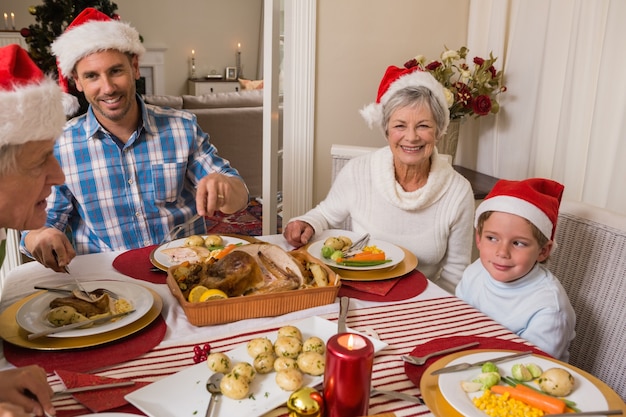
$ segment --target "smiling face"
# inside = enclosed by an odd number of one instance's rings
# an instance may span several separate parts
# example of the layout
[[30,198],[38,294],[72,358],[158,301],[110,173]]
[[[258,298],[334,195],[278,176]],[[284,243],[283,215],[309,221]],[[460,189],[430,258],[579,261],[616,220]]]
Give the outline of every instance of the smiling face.
[[394,161],[397,171],[407,167],[419,166],[425,163],[429,163],[436,141],[436,123],[431,110],[428,105],[420,103],[408,106],[400,107],[391,113],[387,127],[387,139],[394,157]]
[[92,106],[100,123],[108,129],[111,124],[136,124],[138,108],[135,97],[136,90],[135,82],[140,76],[137,56],[130,57],[126,54],[115,50],[107,50],[94,53],[83,58],[76,64],[74,78],[78,90],[84,93],[87,100]]
[[553,242],[549,241],[541,247],[534,234],[530,222],[525,218],[512,214],[500,212],[492,212],[482,225],[482,230],[476,234],[476,242],[480,255],[480,260],[493,279],[500,282],[511,282],[524,276],[533,268],[536,262],[542,262],[549,256]]
[[0,177],[0,227],[8,227],[20,230],[26,230],[35,229],[43,226],[46,219],[46,197],[50,195],[52,186],[62,184],[65,178],[58,162],[53,154],[54,140],[30,141],[21,146],[17,156],[17,169]]

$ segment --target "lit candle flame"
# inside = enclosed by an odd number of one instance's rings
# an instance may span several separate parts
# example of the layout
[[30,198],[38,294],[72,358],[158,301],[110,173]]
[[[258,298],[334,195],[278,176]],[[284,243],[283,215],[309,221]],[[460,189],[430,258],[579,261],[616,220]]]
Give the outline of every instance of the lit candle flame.
[[192,49],[192,56],[196,55],[195,54],[195,50]]
[[354,338],[352,334],[350,334],[348,338],[347,345],[348,350],[353,350],[354,348]]

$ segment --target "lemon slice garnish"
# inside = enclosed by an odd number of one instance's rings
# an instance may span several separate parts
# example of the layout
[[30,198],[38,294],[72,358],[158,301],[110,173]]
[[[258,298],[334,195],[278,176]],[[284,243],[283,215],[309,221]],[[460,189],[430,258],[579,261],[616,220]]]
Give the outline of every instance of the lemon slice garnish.
[[217,289],[210,289],[206,291],[200,296],[200,297],[199,301],[202,302],[210,300],[223,299],[229,298],[228,297],[228,295],[222,291]]
[[199,285],[192,288],[188,295],[188,301],[192,303],[194,303],[199,302],[201,297],[205,292],[209,291],[209,288],[206,287],[201,285]]

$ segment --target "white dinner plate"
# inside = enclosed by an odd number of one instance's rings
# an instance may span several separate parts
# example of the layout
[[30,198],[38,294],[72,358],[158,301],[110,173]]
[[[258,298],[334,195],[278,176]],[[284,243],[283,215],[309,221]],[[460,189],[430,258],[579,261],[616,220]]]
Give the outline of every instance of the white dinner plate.
[[[211,395],[206,390],[205,383],[212,373],[204,361],[130,393],[125,396],[126,400],[151,417],[204,416]],[[282,390],[275,382],[275,371],[268,374],[257,374],[250,387],[251,397],[241,400],[235,400],[222,396],[215,405],[213,417],[232,417],[237,416],[256,417],[261,416],[285,403],[292,393]],[[337,334],[337,324],[316,316],[288,324],[299,327],[304,339],[314,336],[321,337],[326,343],[332,335]],[[246,342],[240,346],[226,353],[234,364],[241,362],[253,363],[253,359],[247,354]],[[315,386],[323,381],[323,376],[305,375],[303,386]],[[376,353],[386,347],[385,343],[362,334],[372,340]],[[266,337],[275,342],[277,335],[277,331],[256,335],[250,338]]]
[[[387,259],[391,259],[391,261],[380,265],[364,267],[343,266],[338,264],[334,261],[323,257],[321,252],[325,239],[311,243],[307,249],[311,255],[319,259],[327,265],[331,267],[350,270],[362,270],[360,271],[371,270],[386,269],[394,267],[403,261],[405,255],[403,250],[399,247],[390,243],[383,241],[374,239],[370,239],[367,245],[373,245],[384,251]],[[334,235],[332,236],[339,236],[344,234],[342,233]],[[354,239],[351,235],[347,237]],[[355,235],[357,239],[360,237]]]
[[[150,259],[154,266],[167,271],[168,268],[176,264],[171,262],[171,257],[161,251],[164,249],[174,248],[183,246],[185,241],[188,238],[180,238],[182,239],[177,239],[162,245],[155,249],[151,254]],[[247,244],[250,242],[243,239],[230,236],[225,236],[221,236],[225,246],[232,244]],[[209,235],[203,235],[204,238]]]
[[111,413],[107,412],[103,412],[105,413],[88,414],[77,416],[75,417],[137,417],[137,415],[136,414],[124,413],[119,413],[113,412]]
[[[486,415],[472,404],[472,398],[482,395],[482,391],[474,393],[467,393],[461,389],[461,381],[469,381],[475,378],[480,372],[480,368],[476,367],[464,371],[444,374],[439,375],[439,387],[446,401],[462,414],[468,417],[482,417]],[[575,378],[574,391],[566,398],[576,403],[578,408],[582,411],[602,410],[608,408],[606,399],[597,387],[583,376],[574,370],[563,367]],[[511,367],[517,363],[534,363],[541,367],[543,371],[555,367],[561,367],[558,362],[553,361],[543,356],[533,355],[527,357],[513,359],[509,361],[497,363],[501,376],[511,376]],[[464,362],[472,363],[511,354],[509,351],[495,351],[491,352],[469,353],[446,364],[448,366]]]
[[[102,281],[81,282],[87,291],[92,291],[99,288],[104,288],[110,290],[131,303],[135,311],[114,321],[83,329],[76,329],[48,335],[47,337],[62,338],[89,336],[103,333],[121,328],[138,320],[146,314],[152,306],[154,301],[152,293],[144,287],[133,283],[118,281]],[[55,327],[47,321],[46,316],[50,309],[49,305],[51,301],[65,295],[52,291],[47,291],[23,304],[16,313],[16,320],[19,326],[31,333],[43,331]],[[72,283],[64,288],[76,288]]]

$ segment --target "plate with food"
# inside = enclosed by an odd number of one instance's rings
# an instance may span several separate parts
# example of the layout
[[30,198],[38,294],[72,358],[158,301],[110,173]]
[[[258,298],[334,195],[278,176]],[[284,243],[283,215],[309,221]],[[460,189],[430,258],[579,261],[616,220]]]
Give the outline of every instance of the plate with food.
[[169,267],[180,264],[186,261],[194,263],[199,262],[212,256],[224,255],[235,247],[250,243],[251,239],[247,239],[225,235],[195,235],[184,238],[177,239],[159,246],[150,254],[150,260],[154,266],[166,272]]
[[[555,407],[551,413],[555,413],[561,405],[582,411],[589,411],[607,409],[607,401],[600,389],[580,373],[568,366],[564,366],[558,361],[542,356],[533,354],[523,358],[516,358],[495,364],[495,369],[483,369],[475,367],[466,370],[439,375],[438,385],[445,400],[462,415],[472,417],[482,417],[486,415],[474,405],[474,400],[483,396],[485,392],[482,388],[494,383],[498,378],[489,372],[497,372],[500,376],[500,380],[492,390],[492,395],[508,390],[512,386],[504,382],[505,379],[517,384],[516,389],[522,391],[526,390],[524,401],[530,401],[531,396],[542,402],[544,407]],[[445,365],[450,366],[464,362],[473,363],[511,354],[511,351],[493,350],[494,351],[466,352]],[[548,400],[536,394],[537,390],[555,395],[547,396]],[[522,384],[513,380],[514,377],[527,380]]]
[[[28,332],[35,333],[78,321],[97,318],[132,310],[136,310],[127,315],[100,325],[95,325],[85,328],[79,328],[49,335],[48,337],[61,338],[68,338],[89,336],[104,333],[124,327],[142,318],[151,308],[154,302],[153,294],[145,287],[128,282],[104,281],[82,281],[83,287],[91,294],[90,300],[74,291],[66,294],[55,291],[46,291],[24,303],[16,312],[16,320],[19,326]],[[59,289],[73,290],[74,286],[69,285]],[[102,290],[110,291],[117,295],[117,299]]]
[[348,249],[354,240],[359,238],[353,234],[349,235],[341,233],[314,242],[309,245],[307,249],[309,253],[331,267],[349,270],[361,271],[390,269],[398,265],[403,261],[405,254],[402,248],[390,243],[376,239],[370,239],[365,247],[359,251],[355,251],[346,256],[343,251]]
[[[210,395],[205,386],[208,379],[222,366],[227,363],[229,367],[223,380],[231,381],[230,385],[222,386],[224,393],[215,405],[213,416],[243,416],[258,417],[284,404],[291,394],[293,386],[289,386],[294,379],[301,378],[301,386],[315,386],[323,381],[323,375],[313,371],[316,375],[297,371],[291,361],[281,360],[279,364],[274,363],[270,372],[265,374],[255,371],[251,381],[247,377],[233,378],[227,377],[233,369],[240,369],[240,375],[251,374],[250,370],[261,369],[267,365],[258,352],[263,351],[268,343],[281,352],[283,359],[289,357],[304,370],[318,369],[317,360],[310,359],[317,356],[309,353],[319,351],[320,344],[324,346],[330,337],[337,333],[337,324],[315,316],[280,327],[277,331],[257,334],[244,344],[230,351],[222,353],[212,352],[208,355],[207,360],[185,369],[126,395],[125,399],[150,417],[171,417],[204,415],[210,399]],[[384,348],[387,344],[363,334],[371,340],[377,353]],[[294,334],[300,333],[301,349],[291,343]],[[302,346],[310,346],[311,350],[306,354],[302,353]],[[276,372],[273,367],[283,367],[285,373]],[[289,333],[289,342],[278,337]],[[239,382],[231,384],[234,379]]]

